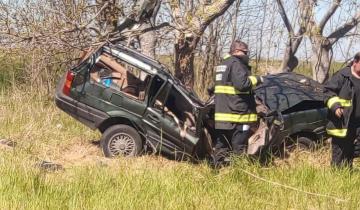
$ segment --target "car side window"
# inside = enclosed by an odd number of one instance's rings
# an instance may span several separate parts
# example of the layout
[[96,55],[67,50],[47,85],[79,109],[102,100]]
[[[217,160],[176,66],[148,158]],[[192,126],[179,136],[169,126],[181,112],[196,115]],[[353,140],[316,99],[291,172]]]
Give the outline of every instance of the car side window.
[[103,86],[106,88],[110,88],[120,92],[126,95],[142,101],[145,99],[145,93],[152,77],[147,73],[139,68],[134,66],[106,53],[103,53],[90,71],[90,83],[95,83]]
[[184,96],[173,86],[171,86],[171,90],[167,88],[170,87],[165,85],[160,91],[155,100],[154,105],[153,105],[155,109],[163,112],[167,118],[176,123],[179,128],[183,134],[186,133],[195,133],[195,117],[192,113],[192,106]]
[[150,106],[154,107],[160,110],[162,110],[162,108],[163,106],[159,104],[163,104],[167,93],[164,83],[165,83],[163,79],[156,75],[153,79],[149,91],[148,95],[149,97],[149,102],[152,103]]
[[170,110],[182,121],[184,121],[186,117],[185,114],[187,112],[191,113],[192,111],[192,106],[186,98],[174,87],[172,87],[169,93],[166,101],[165,104],[166,107],[169,107],[169,111]]

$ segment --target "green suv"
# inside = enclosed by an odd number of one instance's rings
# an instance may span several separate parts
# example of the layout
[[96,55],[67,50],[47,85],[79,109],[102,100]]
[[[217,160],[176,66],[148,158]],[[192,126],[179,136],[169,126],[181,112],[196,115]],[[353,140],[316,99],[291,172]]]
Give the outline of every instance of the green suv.
[[102,133],[101,144],[105,156],[109,157],[121,155],[126,156],[136,156],[145,151],[166,154],[177,159],[187,157],[203,158],[209,151],[204,139],[212,140],[203,123],[209,116],[201,114],[208,112],[202,102],[191,92],[186,89],[178,80],[173,77],[165,67],[156,61],[122,45],[106,44],[88,54],[77,66],[68,71],[57,87],[55,102],[58,107],[92,129],[97,129]]
[[[201,159],[212,153],[212,142],[215,138],[214,119],[214,97],[210,97],[209,102],[202,102],[193,92],[188,90],[160,63],[134,50],[121,45],[106,44],[91,52],[83,58],[79,65],[68,71],[58,85],[55,100],[58,107],[92,129],[97,129],[102,133],[101,144],[105,157],[121,156],[135,156],[145,152],[160,153],[178,159],[186,157]],[[302,75],[291,73],[264,76],[265,82],[254,91],[257,101],[257,110],[260,116],[259,124],[252,126],[253,136],[249,139],[248,154],[258,154],[262,149],[280,145],[286,140],[307,145],[311,145],[316,141],[327,137],[325,131],[327,109],[323,103],[322,86],[315,81]]]

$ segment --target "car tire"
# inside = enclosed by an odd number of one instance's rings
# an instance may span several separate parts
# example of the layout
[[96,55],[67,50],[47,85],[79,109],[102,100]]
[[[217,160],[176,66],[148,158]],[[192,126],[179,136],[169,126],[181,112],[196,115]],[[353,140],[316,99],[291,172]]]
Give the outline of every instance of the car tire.
[[287,147],[286,145],[288,151],[293,151],[296,149],[300,150],[301,151],[314,151],[316,148],[316,142],[313,140],[307,137],[301,136],[297,136],[299,137],[295,137],[287,139],[289,141],[287,142],[286,143]]
[[122,125],[116,125],[112,126],[105,130],[100,141],[103,152],[106,157],[114,157],[119,156],[128,157],[137,156],[141,154],[143,147],[143,143],[141,138],[138,132],[134,128],[127,125],[120,124]]
[[298,146],[303,149],[313,151],[316,149],[316,142],[313,140],[309,138],[305,137],[298,137],[297,142]]

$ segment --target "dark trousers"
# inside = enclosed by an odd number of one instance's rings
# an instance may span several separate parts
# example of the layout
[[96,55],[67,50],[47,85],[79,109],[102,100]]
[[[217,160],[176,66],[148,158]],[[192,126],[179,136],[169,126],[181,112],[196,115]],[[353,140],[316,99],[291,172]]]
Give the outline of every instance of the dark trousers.
[[355,146],[354,141],[358,138],[357,129],[355,128],[350,128],[349,127],[347,137],[343,138],[332,137],[332,156],[331,165],[333,166],[340,167],[349,166],[347,167],[352,167],[352,162],[353,164]]
[[249,136],[250,138],[250,130],[244,131],[243,130],[243,125],[239,125],[234,128],[236,129],[228,130],[216,130],[217,134],[215,145],[214,155],[216,160],[216,161],[220,161],[225,158],[229,156],[232,153],[238,155],[247,153],[246,152],[248,141]]

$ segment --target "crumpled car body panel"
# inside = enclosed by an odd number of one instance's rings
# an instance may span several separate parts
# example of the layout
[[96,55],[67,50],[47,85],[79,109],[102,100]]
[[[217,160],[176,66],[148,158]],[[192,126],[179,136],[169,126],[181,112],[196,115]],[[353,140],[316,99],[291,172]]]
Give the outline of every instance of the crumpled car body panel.
[[[305,76],[294,73],[280,73],[282,74],[270,75],[265,76],[264,83],[255,89],[255,95],[258,105],[257,110],[262,116],[258,124],[258,128],[249,140],[248,150],[248,154],[258,154],[261,150],[280,145],[286,137],[290,136],[294,137],[304,135],[312,136],[317,139],[326,137],[325,127],[327,123],[327,110],[323,102],[323,88],[321,84]],[[214,106],[213,101],[210,105]]]
[[[284,112],[295,107],[297,105],[305,101],[309,101],[314,104],[316,109],[323,106],[323,100],[322,85],[311,79],[299,74],[291,73],[281,73],[283,74],[270,75],[266,76],[263,84],[258,87],[255,91],[256,95],[270,110]],[[297,109],[295,108],[292,112],[302,109],[300,107]]]
[[264,83],[255,90],[256,97],[274,113],[273,116],[265,117],[267,120],[272,117],[277,118],[274,122],[278,122],[279,126],[272,124],[268,125],[269,135],[265,135],[264,145],[258,145],[259,149],[262,146],[266,147],[278,146],[283,142],[286,137],[290,137],[295,138],[299,136],[311,136],[314,140],[324,138],[326,137],[325,127],[327,123],[327,110],[323,102],[323,89],[322,85],[315,81],[302,75],[294,73],[284,73],[280,74],[266,76]]

